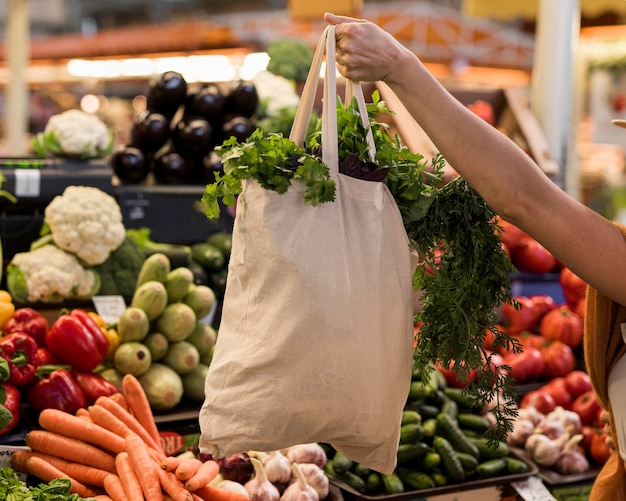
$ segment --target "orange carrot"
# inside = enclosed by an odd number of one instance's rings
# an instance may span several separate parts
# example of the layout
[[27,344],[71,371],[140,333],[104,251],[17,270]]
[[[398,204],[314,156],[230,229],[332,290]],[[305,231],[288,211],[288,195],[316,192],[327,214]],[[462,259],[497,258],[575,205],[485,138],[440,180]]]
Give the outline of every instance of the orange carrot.
[[70,491],[84,497],[89,497],[94,495],[97,493],[75,479],[70,477],[60,470],[40,457],[34,456],[28,459],[26,463],[26,467],[29,474],[45,482],[49,482],[58,478],[66,478],[70,480],[71,484]]
[[[125,492],[120,478],[116,475],[110,474],[104,479],[104,486],[105,490],[110,497],[115,501],[131,501],[131,498],[128,497]],[[141,499],[140,497],[135,499]]]
[[88,418],[89,416],[88,410],[85,408],[80,408],[76,411],[75,415],[78,417],[83,417]]
[[141,500],[143,497],[143,491],[137,474],[133,469],[130,463],[130,460],[127,452],[121,452],[116,457],[116,466],[118,474],[127,497],[130,500]]
[[94,501],[116,501],[109,496],[105,494],[99,494],[92,497]]
[[59,457],[47,454],[25,450],[17,450],[11,458],[11,464],[14,470],[27,474],[26,467],[26,463],[29,458],[35,456],[45,460],[69,476],[84,484],[92,486],[103,487],[103,483],[104,479],[110,472],[74,462],[65,460]]
[[191,494],[184,486],[182,482],[176,478],[175,474],[165,471],[160,468],[156,468],[157,474],[158,474],[161,487],[174,501],[193,501]]
[[177,456],[167,456],[160,461],[160,465],[163,470],[171,472],[174,472],[180,463],[181,462],[181,458]]
[[44,429],[70,438],[74,438],[112,452],[116,454],[124,450],[125,444],[124,439],[90,420],[86,420],[61,410],[52,408],[42,410],[39,416],[39,424]]
[[185,481],[191,478],[198,470],[203,464],[201,460],[195,457],[188,457],[181,460],[178,466],[175,471],[175,475],[178,480]]
[[99,404],[90,406],[88,411],[93,422],[105,428],[119,436],[125,438],[131,431],[129,427],[120,419],[102,405]]
[[162,492],[157,471],[161,470],[149,454],[147,445],[137,434],[129,434],[126,438],[126,450],[132,467],[139,479],[145,498],[151,501],[162,501]]
[[124,408],[124,409],[129,410],[128,404],[125,397],[124,396],[121,392],[117,393],[116,393],[109,395],[109,398],[113,400]]
[[208,460],[203,462],[194,475],[185,481],[185,487],[192,492],[201,487],[206,485],[218,475],[220,471],[220,466],[215,460]]
[[157,443],[148,432],[130,412],[109,397],[100,397],[96,400],[95,405],[100,405],[111,412],[115,416],[122,421],[147,444],[155,450],[164,455],[160,440]]
[[206,501],[250,501],[250,497],[242,492],[225,489],[213,486],[206,485],[198,489],[194,490],[194,494],[198,495],[201,498]]
[[99,448],[76,439],[71,438],[45,430],[39,430],[35,429],[30,431],[26,434],[25,441],[26,445],[34,451],[56,456],[66,460],[76,462],[113,473],[115,472],[115,460],[113,456]]
[[158,430],[148,398],[138,379],[133,374],[125,374],[122,380],[123,393],[128,403],[130,411],[142,425],[157,444],[161,444]]
[[205,501],[202,498],[193,492],[191,492],[193,501]]

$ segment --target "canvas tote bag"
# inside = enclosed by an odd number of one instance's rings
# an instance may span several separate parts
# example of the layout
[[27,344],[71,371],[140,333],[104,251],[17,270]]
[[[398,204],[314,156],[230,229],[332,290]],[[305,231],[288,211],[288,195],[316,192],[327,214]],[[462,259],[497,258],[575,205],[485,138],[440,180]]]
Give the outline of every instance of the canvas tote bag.
[[[218,457],[251,450],[271,451],[302,443],[327,442],[355,461],[385,474],[395,468],[401,417],[411,379],[413,347],[412,275],[416,264],[396,203],[384,183],[355,179],[338,173],[334,27],[328,27],[320,40],[290,136],[302,142],[311,113],[325,46],[328,67],[324,84],[322,139],[323,159],[336,183],[336,200],[313,207],[303,204],[304,185],[297,181],[283,195],[263,188],[254,180],[247,182],[238,201],[225,296],[216,347],[205,382],[205,399],[199,415],[201,452]],[[354,87],[364,109],[365,105],[360,86]]]

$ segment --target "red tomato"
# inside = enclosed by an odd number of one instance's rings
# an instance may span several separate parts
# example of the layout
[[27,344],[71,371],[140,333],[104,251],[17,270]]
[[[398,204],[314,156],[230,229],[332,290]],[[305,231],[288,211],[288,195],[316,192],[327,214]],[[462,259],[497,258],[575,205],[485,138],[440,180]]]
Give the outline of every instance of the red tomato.
[[528,238],[523,244],[511,250],[512,254],[511,260],[519,271],[535,273],[547,273],[551,271],[555,268],[557,262],[555,257],[541,244],[536,240],[532,238]]
[[588,374],[581,370],[574,370],[565,376],[565,381],[567,389],[574,399],[586,392],[592,389],[592,385],[591,380]]
[[580,416],[582,424],[587,425],[592,425],[596,420],[600,406],[598,402],[594,390],[589,390],[578,396],[571,405],[571,410]]
[[576,312],[583,320],[584,321],[586,309],[586,298],[584,297],[577,302],[574,308]]
[[591,445],[590,455],[593,460],[597,463],[602,465],[606,463],[611,455],[611,451],[609,447],[606,442],[607,435],[603,432],[599,432],[593,437]]
[[498,216],[498,225],[502,228],[502,232],[500,236],[502,242],[508,249],[510,254],[514,249],[523,244],[527,238],[532,238],[527,234],[516,226]]
[[541,389],[531,391],[523,396],[518,407],[523,408],[533,407],[543,414],[548,414],[556,407],[556,403],[551,395]]
[[583,340],[584,326],[582,318],[567,305],[562,305],[557,308],[547,313],[542,319],[539,326],[541,334],[548,340],[558,340],[563,342],[569,346],[575,348],[581,345]]
[[537,294],[530,297],[532,303],[532,307],[535,311],[535,315],[536,314],[539,321],[548,313],[558,307],[554,299],[550,296],[546,294]]
[[544,376],[550,378],[554,378],[566,375],[575,369],[575,356],[571,347],[558,340],[545,343],[541,350],[544,360]]
[[556,377],[548,383],[541,387],[542,390],[550,394],[554,399],[557,406],[560,406],[566,409],[570,409],[573,399],[567,388],[565,377]]
[[459,378],[454,368],[454,363],[455,362],[451,363],[449,370],[444,368],[437,363],[437,368],[444,376],[448,385],[449,386],[457,388],[465,388],[469,383],[475,379],[477,375],[477,371],[475,370],[470,371],[469,378],[466,380]]
[[567,304],[573,307],[582,299],[586,296],[587,283],[575,274],[568,268],[564,267],[561,271],[559,277],[559,281],[562,288],[563,294]]
[[504,357],[504,363],[510,366],[509,374],[519,383],[529,380],[538,378],[543,373],[544,361],[539,349],[531,347],[526,347],[522,353],[512,353]]
[[487,101],[481,99],[477,99],[476,101],[467,105],[467,108],[481,118],[491,125],[494,126],[496,121],[495,116],[495,112],[493,106]]
[[593,438],[597,433],[595,426],[582,425],[580,432],[583,436],[583,437],[580,443],[584,450],[586,455],[590,455],[591,446],[592,444]]
[[508,331],[512,336],[523,332],[532,332],[536,330],[539,324],[538,311],[531,298],[524,296],[516,296],[515,298],[519,305],[519,309],[507,302],[502,305],[501,312],[503,319]]

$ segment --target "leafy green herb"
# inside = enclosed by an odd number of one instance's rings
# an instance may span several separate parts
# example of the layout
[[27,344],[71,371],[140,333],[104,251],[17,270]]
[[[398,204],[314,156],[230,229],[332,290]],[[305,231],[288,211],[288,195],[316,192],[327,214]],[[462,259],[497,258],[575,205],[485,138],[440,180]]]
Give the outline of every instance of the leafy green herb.
[[35,486],[31,486],[21,480],[17,475],[12,468],[0,468],[0,499],[12,501],[93,501],[93,498],[85,498],[81,497],[77,494],[70,492],[71,487],[71,483],[69,479],[63,478],[55,479],[48,483],[41,483]]
[[[520,345],[496,327],[496,309],[505,302],[515,302],[510,290],[509,272],[514,268],[500,244],[500,230],[494,213],[475,190],[459,177],[446,184],[443,174],[445,159],[439,154],[429,162],[402,145],[398,136],[392,137],[386,124],[377,122],[376,116],[390,112],[376,90],[367,108],[376,150],[375,162],[370,159],[363,125],[354,100],[345,107],[338,98],[339,172],[366,179],[383,181],[392,193],[402,216],[406,231],[421,259],[412,281],[416,290],[421,290],[423,307],[415,319],[421,326],[415,353],[416,366],[422,369],[422,378],[427,379],[432,362],[454,370],[464,380],[475,369],[479,375],[464,390],[477,407],[489,406],[498,422],[489,435],[494,441],[504,439],[516,414],[514,381],[506,372],[506,367],[494,367],[491,356],[483,347],[487,329],[494,333],[496,344],[518,351]],[[241,180],[253,177],[265,187],[281,193],[288,189],[292,179],[300,178],[306,181],[305,203],[313,205],[334,200],[334,183],[328,176],[328,169],[320,163],[321,133],[319,128],[309,136],[305,148],[299,148],[279,134],[264,135],[258,130],[242,145],[231,139],[215,151],[221,155],[225,174],[206,188],[203,200],[207,205],[207,215],[214,218],[219,212],[218,199],[231,206],[241,189]]]

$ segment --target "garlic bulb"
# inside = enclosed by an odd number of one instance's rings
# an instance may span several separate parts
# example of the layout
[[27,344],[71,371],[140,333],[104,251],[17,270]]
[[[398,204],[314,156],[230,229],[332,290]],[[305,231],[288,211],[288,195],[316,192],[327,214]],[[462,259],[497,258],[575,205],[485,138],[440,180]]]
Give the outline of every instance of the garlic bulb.
[[302,471],[297,463],[292,463],[292,470],[297,482],[292,483],[286,488],[281,497],[281,501],[319,501],[320,497],[317,491],[313,487],[309,485]]
[[316,490],[321,500],[327,497],[329,493],[329,479],[324,470],[315,464],[311,463],[303,463],[298,465],[308,484]]
[[311,463],[315,464],[321,468],[323,468],[327,460],[326,454],[323,448],[317,443],[310,443],[308,444],[301,444],[292,446],[282,451],[292,463]]
[[250,457],[250,460],[254,468],[254,476],[244,484],[244,487],[248,493],[251,501],[278,501],[280,494],[276,486],[268,480],[265,470],[261,461],[255,457]]
[[288,483],[292,475],[291,462],[281,451],[273,451],[264,455],[262,459],[263,460],[263,464],[268,480],[273,483]]

